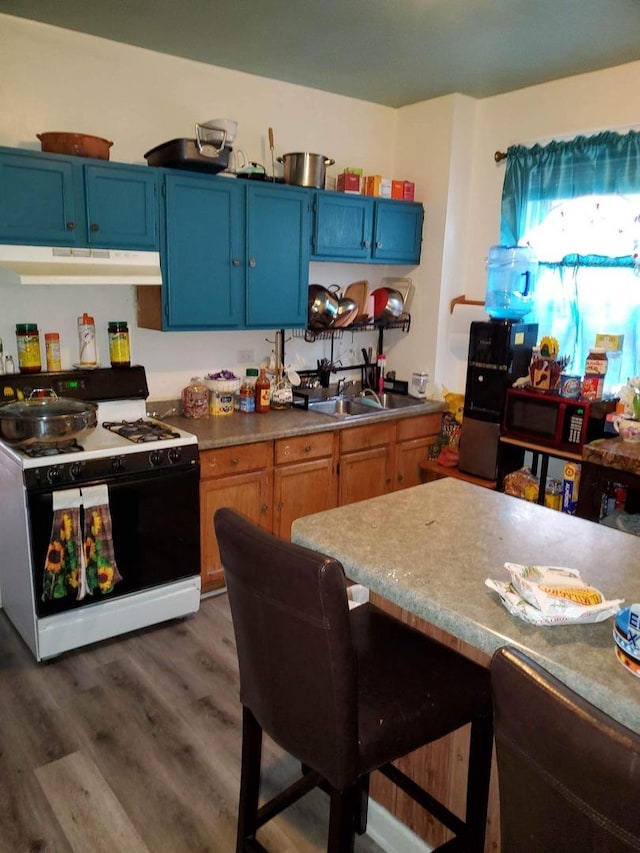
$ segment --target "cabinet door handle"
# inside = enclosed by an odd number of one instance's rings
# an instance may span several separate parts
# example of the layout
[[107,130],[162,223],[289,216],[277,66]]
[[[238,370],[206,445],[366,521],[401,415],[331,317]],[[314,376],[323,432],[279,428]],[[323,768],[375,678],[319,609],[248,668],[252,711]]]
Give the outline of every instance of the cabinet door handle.
[[304,452],[308,454],[309,453],[310,453],[312,449],[311,445],[306,445],[304,449]]
[[261,507],[261,512],[262,514],[266,514],[268,510],[268,504],[262,504]]
[[233,266],[240,266],[241,262],[239,258],[233,258],[232,262]]
[[231,464],[231,465],[236,466],[238,465],[240,460],[239,459],[238,457],[234,457],[230,460]]
[[364,241],[363,242],[363,247],[365,248],[369,248],[371,244],[370,241],[366,240]]
[[376,248],[378,249],[382,249],[383,247],[383,243],[381,242],[376,242]]
[[386,484],[389,485],[391,484],[392,480],[392,478],[387,478],[386,480]]
[[251,268],[255,268],[256,266],[256,261],[254,258],[250,258],[249,261],[249,267]]
[[402,474],[398,474],[398,482],[402,482],[404,478]]
[[66,223],[66,229],[69,231],[74,231],[76,227],[75,222],[71,221],[70,221]]
[[99,231],[99,225],[96,223],[91,223],[90,228],[91,232],[95,232],[94,233]]

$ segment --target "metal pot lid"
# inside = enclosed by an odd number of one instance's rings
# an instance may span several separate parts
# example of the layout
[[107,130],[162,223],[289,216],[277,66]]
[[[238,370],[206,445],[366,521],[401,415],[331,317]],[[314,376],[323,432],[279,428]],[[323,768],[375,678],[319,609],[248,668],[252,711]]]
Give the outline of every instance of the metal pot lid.
[[53,395],[32,397],[21,401],[9,402],[0,404],[0,417],[21,420],[41,419],[51,417],[89,414],[97,411],[98,405],[92,402],[76,400],[69,398],[59,397],[52,392]]

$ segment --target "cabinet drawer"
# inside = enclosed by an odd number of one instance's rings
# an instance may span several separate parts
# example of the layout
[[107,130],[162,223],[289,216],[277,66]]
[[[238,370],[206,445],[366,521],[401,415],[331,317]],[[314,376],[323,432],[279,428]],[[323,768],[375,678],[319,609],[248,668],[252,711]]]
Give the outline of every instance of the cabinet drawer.
[[280,439],[275,441],[275,465],[332,456],[334,448],[334,433],[330,432]]
[[395,442],[396,432],[396,425],[394,421],[389,423],[381,423],[348,429],[344,429],[341,433],[340,440],[340,447],[341,453],[358,451]]
[[441,424],[442,414],[439,412],[422,416],[403,419],[398,421],[397,426],[397,440],[400,441],[410,440],[439,434],[441,430]]
[[273,453],[273,447],[272,442],[262,442],[258,443],[247,444],[202,451],[200,455],[201,471],[201,479],[205,479],[270,467],[272,463]]

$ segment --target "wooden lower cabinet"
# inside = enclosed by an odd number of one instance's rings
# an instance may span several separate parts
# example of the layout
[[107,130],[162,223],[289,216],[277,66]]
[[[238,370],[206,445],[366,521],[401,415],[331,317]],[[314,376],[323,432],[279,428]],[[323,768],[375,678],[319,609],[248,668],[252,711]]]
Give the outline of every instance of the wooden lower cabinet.
[[203,593],[226,585],[213,525],[213,517],[218,508],[225,506],[235,509],[266,530],[272,530],[272,478],[273,474],[272,463],[273,454],[272,441],[201,452],[200,512],[201,522],[201,576]]
[[273,533],[284,539],[290,539],[291,525],[295,518],[337,507],[338,483],[336,459],[336,433],[320,433],[285,439],[275,440],[274,495]]
[[437,441],[441,427],[441,413],[436,413],[419,418],[414,418],[398,421],[395,451],[395,477],[394,486],[395,490],[412,487],[421,484],[421,462],[427,458],[429,447]]
[[392,421],[343,430],[340,434],[339,487],[339,504],[343,505],[382,495],[393,490],[396,423]]
[[296,518],[380,495],[420,483],[420,462],[425,458],[429,444],[436,440],[440,430],[440,413],[305,435],[202,451],[200,455],[201,469],[200,495],[201,517],[201,580],[204,593],[226,585],[213,526],[213,517],[218,507],[227,506],[237,510],[265,529],[284,539],[290,539],[291,524]]

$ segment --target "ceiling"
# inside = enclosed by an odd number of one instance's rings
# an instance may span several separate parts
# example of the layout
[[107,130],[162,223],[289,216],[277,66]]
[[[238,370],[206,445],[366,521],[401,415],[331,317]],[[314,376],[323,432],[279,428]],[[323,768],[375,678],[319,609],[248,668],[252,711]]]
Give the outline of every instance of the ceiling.
[[164,53],[394,107],[409,104],[456,92],[481,98],[564,77],[640,60],[640,0],[407,0],[177,0],[4,0],[0,0],[0,12],[35,20]]

